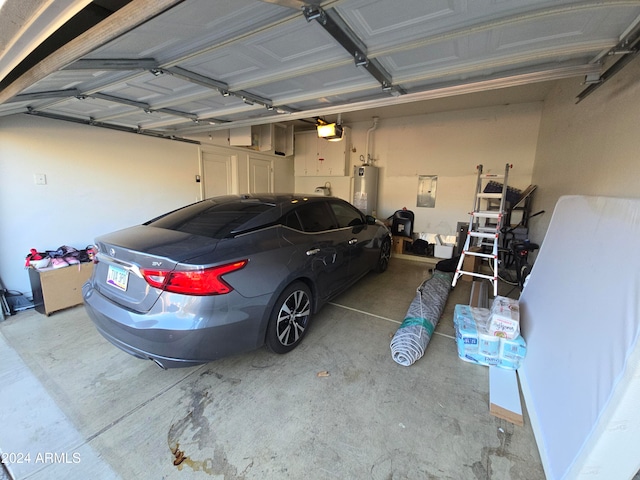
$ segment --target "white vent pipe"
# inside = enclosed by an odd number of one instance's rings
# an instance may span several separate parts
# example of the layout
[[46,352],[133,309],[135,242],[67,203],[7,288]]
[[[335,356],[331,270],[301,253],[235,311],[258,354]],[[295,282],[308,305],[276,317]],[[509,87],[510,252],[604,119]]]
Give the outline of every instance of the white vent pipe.
[[373,160],[372,156],[370,153],[371,133],[377,128],[379,118],[377,117],[372,117],[373,119],[373,123],[372,127],[367,130],[366,139],[366,146],[365,165],[370,165],[370,162],[374,161]]

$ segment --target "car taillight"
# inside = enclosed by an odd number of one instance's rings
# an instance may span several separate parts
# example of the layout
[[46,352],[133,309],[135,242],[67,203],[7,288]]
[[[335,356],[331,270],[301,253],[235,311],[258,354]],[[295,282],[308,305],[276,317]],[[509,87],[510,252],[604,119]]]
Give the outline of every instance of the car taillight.
[[183,271],[177,270],[172,271],[153,269],[141,269],[141,272],[148,284],[154,287],[165,291],[190,295],[219,295],[231,292],[233,288],[221,278],[228,273],[242,269],[248,263],[248,259],[237,262],[203,269]]

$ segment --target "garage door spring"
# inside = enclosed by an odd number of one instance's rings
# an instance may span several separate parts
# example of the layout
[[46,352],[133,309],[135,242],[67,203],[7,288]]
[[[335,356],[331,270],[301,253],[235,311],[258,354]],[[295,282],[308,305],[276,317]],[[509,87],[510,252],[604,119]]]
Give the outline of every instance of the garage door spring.
[[399,364],[405,366],[410,366],[423,356],[427,346],[441,316],[451,287],[452,274],[435,270],[433,276],[422,283],[416,290],[416,296],[410,305],[404,320],[394,335],[390,345],[393,359]]

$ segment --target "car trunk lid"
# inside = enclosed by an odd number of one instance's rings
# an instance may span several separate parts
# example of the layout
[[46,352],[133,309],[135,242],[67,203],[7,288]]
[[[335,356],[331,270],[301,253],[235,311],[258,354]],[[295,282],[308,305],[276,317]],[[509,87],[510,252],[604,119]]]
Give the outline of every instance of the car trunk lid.
[[137,226],[99,237],[97,241],[99,252],[94,270],[93,279],[94,287],[103,295],[122,306],[140,313],[149,311],[163,292],[160,288],[153,287],[144,278],[143,271],[148,270],[172,271],[179,264],[214,250],[217,244],[215,239],[149,226]]

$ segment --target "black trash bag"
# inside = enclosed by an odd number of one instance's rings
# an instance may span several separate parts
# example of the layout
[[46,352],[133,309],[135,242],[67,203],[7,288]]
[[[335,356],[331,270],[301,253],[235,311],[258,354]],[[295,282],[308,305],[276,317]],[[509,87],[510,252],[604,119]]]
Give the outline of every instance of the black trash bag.
[[417,239],[415,240],[414,240],[410,248],[412,253],[419,255],[427,255],[429,245],[427,241],[421,239]]
[[444,259],[440,261],[436,264],[436,270],[443,272],[455,272],[457,266],[461,256],[455,256],[449,259]]

